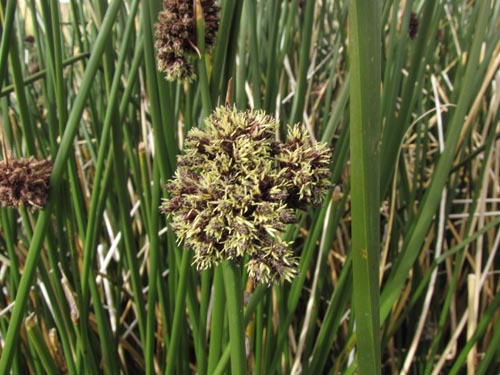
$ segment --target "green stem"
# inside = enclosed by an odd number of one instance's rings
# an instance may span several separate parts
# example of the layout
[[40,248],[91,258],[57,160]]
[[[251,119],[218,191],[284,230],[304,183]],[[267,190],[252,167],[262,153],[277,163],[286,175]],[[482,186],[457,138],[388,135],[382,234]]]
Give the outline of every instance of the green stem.
[[[146,346],[144,351],[146,368],[145,371],[147,375],[154,375],[154,339],[156,310],[157,286],[157,280],[159,273],[159,236],[154,234],[158,233],[159,221],[159,215],[153,214],[151,220],[151,228],[150,232],[151,236],[149,266],[149,275],[148,282],[149,288],[148,295],[146,329]],[[153,188],[153,192],[151,212],[156,212],[160,199],[160,190],[159,181],[160,177],[159,168],[155,158],[153,162],[153,169],[155,185]]]
[[214,374],[215,368],[219,359],[222,345],[224,322],[225,301],[223,276],[220,267],[217,267],[214,272],[213,285],[212,322],[211,320],[210,340],[208,366],[208,374]]
[[226,293],[230,343],[231,351],[231,373],[242,375],[246,374],[245,336],[243,313],[243,295],[241,275],[241,270],[239,266],[230,261],[223,261],[222,266]]
[[[251,318],[258,306],[266,292],[268,290],[266,285],[261,284],[254,290],[251,297],[245,310],[244,317],[244,327],[249,323]],[[229,343],[226,347],[217,365],[213,371],[209,372],[212,375],[218,375],[224,373],[227,364],[230,358],[231,352],[231,346]]]
[[0,359],[0,374],[8,374],[17,345],[21,325],[24,314],[24,309],[38,262],[41,248],[50,219],[50,211],[51,205],[49,201],[49,204],[41,214],[38,219],[36,228],[24,267],[24,271],[21,277],[17,294],[8,329],[5,337],[5,341]]
[[8,76],[5,74],[7,67],[7,60],[9,52],[11,36],[14,28],[15,12],[17,1],[15,0],[9,0],[6,5],[5,11],[4,13],[3,1],[0,5],[0,18],[2,22],[2,35],[0,43],[0,91],[1,91],[3,83],[4,78]]
[[185,305],[187,286],[187,280],[189,273],[191,255],[189,250],[183,250],[181,264],[179,272],[180,278],[177,288],[177,293],[175,301],[175,309],[171,335],[168,349],[166,375],[173,375],[177,364],[178,364],[177,358],[178,344],[181,332],[184,325],[182,320],[185,313]]
[[207,117],[212,107],[209,86],[208,75],[206,65],[205,33],[205,22],[203,14],[203,9],[200,0],[196,0],[195,3],[196,31],[197,45],[200,55],[200,59],[198,60],[199,80],[203,109],[202,118]]
[[62,137],[60,147],[54,161],[54,165],[51,177],[51,190],[49,203],[43,212],[39,215],[34,233],[28,252],[27,258],[21,278],[14,308],[12,312],[11,319],[5,338],[2,355],[0,359],[0,374],[8,374],[15,351],[26,304],[39,259],[41,249],[50,220],[50,216],[53,208],[53,203],[57,198],[59,190],[62,185],[63,175],[76,132],[80,123],[82,113],[85,106],[86,100],[94,81],[94,77],[98,70],[102,54],[112,34],[111,30],[115,16],[122,4],[122,0],[114,0],[110,5],[95,43],[94,49],[82,79],[82,85],[75,101]]
[[25,326],[27,335],[30,341],[33,345],[36,352],[39,357],[42,364],[47,373],[52,374],[56,374],[60,372],[56,365],[54,359],[50,354],[40,326],[37,321],[35,315],[31,315],[31,316],[27,318]]
[[[23,85],[26,86],[39,80],[46,77],[47,73],[47,69],[41,69],[41,70],[29,76],[23,80]],[[63,61],[63,67],[66,67],[72,65],[77,62],[88,58],[90,55],[87,51],[70,57]],[[0,93],[0,97],[5,96],[13,92],[15,89],[14,83],[10,85],[6,86],[2,89]]]
[[292,124],[299,122],[302,118],[302,114],[304,110],[306,89],[309,83],[307,79],[307,76],[310,65],[310,57],[309,57],[311,45],[313,26],[314,10],[316,2],[314,1],[305,1],[303,36],[302,34],[301,43],[299,67],[299,71],[297,81],[297,85],[292,108],[292,111],[289,122]]

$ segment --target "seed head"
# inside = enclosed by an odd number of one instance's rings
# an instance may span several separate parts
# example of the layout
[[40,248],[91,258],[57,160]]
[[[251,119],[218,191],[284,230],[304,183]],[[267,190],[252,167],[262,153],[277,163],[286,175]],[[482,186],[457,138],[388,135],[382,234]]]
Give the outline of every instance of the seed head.
[[53,165],[51,161],[45,160],[37,161],[32,157],[27,158],[22,158],[18,159],[10,158],[0,162],[0,200],[3,206],[18,207],[22,205],[26,205],[38,208],[44,208],[47,204],[49,189],[49,180]]
[[166,186],[172,197],[163,202],[160,209],[172,217],[171,227],[185,246],[194,250],[194,263],[199,270],[207,269],[226,259],[240,262],[245,256],[248,260],[247,267],[249,275],[254,281],[268,283],[292,279],[297,272],[297,261],[288,244],[279,237],[287,225],[296,222],[295,208],[303,208],[310,204],[319,204],[330,185],[328,178],[331,152],[327,146],[310,140],[306,131],[297,126],[290,128],[287,143],[281,143],[274,138],[279,125],[275,119],[261,111],[238,112],[235,108],[219,107],[205,122],[205,128],[191,130],[186,137],[184,151],[177,159],[178,168],[173,179]]
[[[172,81],[177,79],[190,81],[195,78],[193,62],[197,55],[196,47],[196,25],[194,17],[193,4],[193,0],[163,0],[163,10],[158,13],[158,21],[155,25],[156,32],[155,33],[157,39],[155,45],[157,50],[158,64],[158,69],[166,74],[166,79]],[[218,13],[219,9],[213,0],[201,0],[201,5],[203,9],[203,14],[205,22],[205,46],[208,52],[214,46],[219,22]]]
[[281,179],[281,186],[288,192],[287,203],[290,207],[303,209],[310,205],[316,206],[321,204],[323,193],[331,187],[329,166],[331,157],[331,151],[327,145],[311,140],[305,128],[297,125],[288,128],[287,142],[282,144],[276,157],[282,174]]

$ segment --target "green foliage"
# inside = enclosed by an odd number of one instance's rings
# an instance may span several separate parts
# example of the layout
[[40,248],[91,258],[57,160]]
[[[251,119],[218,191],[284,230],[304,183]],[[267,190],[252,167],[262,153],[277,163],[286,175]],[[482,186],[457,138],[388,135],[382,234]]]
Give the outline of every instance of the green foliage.
[[353,272],[352,308],[355,322],[355,332],[357,339],[357,365],[360,374],[381,375],[381,364],[379,304],[380,224],[380,152],[381,127],[380,104],[381,61],[380,20],[381,9],[379,1],[360,1],[352,0],[349,6],[349,22],[350,26],[349,39],[350,52],[349,69],[351,79],[350,90],[350,142],[352,239],[351,245]]
[[[0,207],[0,373],[135,374],[213,374],[236,373],[269,374],[363,374],[381,365],[381,373],[426,374],[473,372],[486,375],[498,369],[499,318],[498,209],[499,131],[500,3],[496,1],[438,1],[422,0],[373,2],[371,11],[360,1],[217,1],[220,21],[215,35],[214,14],[198,11],[210,1],[194,1],[187,28],[192,81],[167,81],[157,65],[159,1],[8,0],[0,3],[0,132],[3,161],[0,181],[9,181],[10,161],[52,162],[48,203],[43,210],[26,206],[34,195],[24,194],[18,204]],[[274,121],[269,139],[286,148],[293,140],[320,140],[333,148],[328,194],[324,197],[305,173],[288,174],[294,194],[321,204],[288,220],[290,206],[272,211],[281,232],[273,233],[297,262],[292,282],[256,285],[238,265],[225,263],[201,272],[192,265],[195,254],[183,248],[159,207],[172,197],[163,187],[176,176],[178,154],[196,156],[192,135],[208,134],[207,119],[217,106],[234,105],[242,113],[261,110]],[[254,175],[271,180],[279,162],[303,171],[310,164],[291,149],[268,164],[252,161],[260,146],[241,140],[239,147],[246,161],[236,167],[250,169],[250,177],[238,179],[256,190]],[[210,188],[221,187],[214,169]],[[211,133],[206,140],[214,148],[218,137]],[[204,37],[203,30],[212,30],[215,40]]]

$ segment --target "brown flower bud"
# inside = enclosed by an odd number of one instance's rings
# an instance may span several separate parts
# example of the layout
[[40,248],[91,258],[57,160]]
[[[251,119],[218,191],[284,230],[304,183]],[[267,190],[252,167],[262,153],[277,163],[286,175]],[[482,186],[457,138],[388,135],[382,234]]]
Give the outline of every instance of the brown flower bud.
[[49,192],[49,180],[53,165],[51,161],[45,160],[37,161],[32,157],[27,158],[13,159],[8,158],[0,163],[0,200],[4,206],[17,207],[24,205],[28,205],[37,208],[42,208],[46,206]]
[[[166,74],[167,80],[175,80],[177,79],[191,81],[196,77],[192,60],[196,58],[197,54],[196,45],[196,25],[194,17],[193,1],[187,0],[163,0],[163,10],[158,13],[158,21],[155,25],[155,34],[157,39],[155,45],[157,51],[158,65],[158,69]],[[208,52],[213,47],[215,43],[219,20],[218,13],[219,9],[213,0],[201,0],[201,4],[205,21],[205,47]]]

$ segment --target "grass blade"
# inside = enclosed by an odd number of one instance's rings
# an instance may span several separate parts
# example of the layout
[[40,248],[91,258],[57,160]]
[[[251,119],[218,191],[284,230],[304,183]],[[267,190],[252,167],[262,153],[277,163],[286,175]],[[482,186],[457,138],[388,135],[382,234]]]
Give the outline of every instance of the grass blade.
[[379,170],[380,110],[380,87],[381,67],[380,58],[381,50],[380,1],[351,0],[349,14],[350,32],[349,36],[351,52],[350,69],[351,84],[350,109],[351,185],[353,287],[353,310],[356,322],[358,370],[361,375],[373,375],[381,373],[381,354],[379,334],[379,294],[378,285],[380,241],[379,236],[379,195],[380,183]]

